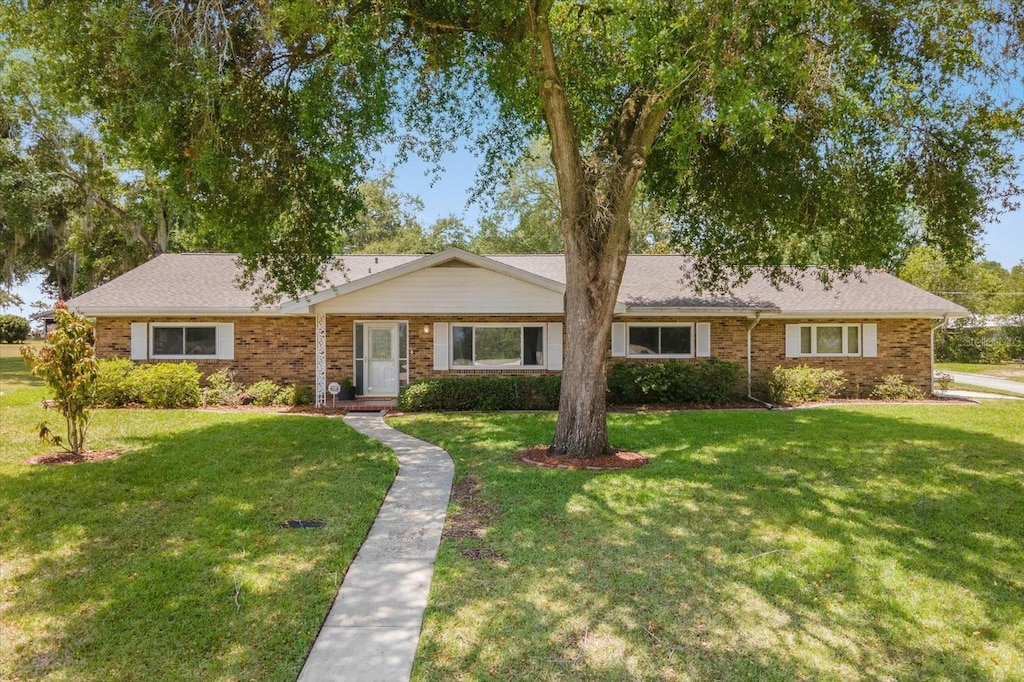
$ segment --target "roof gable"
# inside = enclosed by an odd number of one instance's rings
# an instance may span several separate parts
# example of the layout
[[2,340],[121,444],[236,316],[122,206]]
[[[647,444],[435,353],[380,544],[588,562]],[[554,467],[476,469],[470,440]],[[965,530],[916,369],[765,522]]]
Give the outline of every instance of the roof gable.
[[449,268],[461,266],[478,268],[564,296],[564,284],[485,256],[480,256],[455,247],[438,253],[420,257],[406,263],[361,278],[357,280],[335,285],[305,297],[281,305],[281,312],[296,313],[309,312],[328,301],[353,294],[367,288],[372,287],[430,268]]

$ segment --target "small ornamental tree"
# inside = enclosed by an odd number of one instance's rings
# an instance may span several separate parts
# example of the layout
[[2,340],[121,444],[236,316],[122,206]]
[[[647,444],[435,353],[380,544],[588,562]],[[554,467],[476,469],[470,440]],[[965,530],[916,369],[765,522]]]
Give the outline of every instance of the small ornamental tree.
[[39,428],[40,438],[66,450],[78,457],[84,453],[84,444],[90,418],[89,409],[93,403],[97,366],[94,350],[94,333],[92,327],[83,316],[69,311],[64,302],[58,302],[55,308],[56,329],[48,334],[45,344],[37,351],[30,347],[22,348],[22,355],[30,367],[33,375],[41,377],[54,393],[54,398],[66,421],[67,443],[61,436],[52,434],[47,423],[43,422]]

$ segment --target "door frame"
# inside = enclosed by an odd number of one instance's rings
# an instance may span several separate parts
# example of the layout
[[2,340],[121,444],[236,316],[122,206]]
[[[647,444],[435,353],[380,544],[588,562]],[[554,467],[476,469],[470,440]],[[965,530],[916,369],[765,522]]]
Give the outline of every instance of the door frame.
[[[364,357],[361,359],[363,364],[361,382],[364,391],[358,395],[366,397],[395,397],[402,388],[401,363],[404,359],[408,368],[408,337],[405,341],[406,356],[401,355],[401,325],[405,325],[408,336],[408,323],[403,320],[355,320],[353,326],[354,331],[356,323],[362,326],[362,344]],[[396,389],[394,393],[367,393],[370,374],[370,331],[372,327],[381,328],[386,327],[391,329],[392,339],[394,370],[396,378]],[[353,376],[355,376],[355,364],[358,359],[353,357]]]

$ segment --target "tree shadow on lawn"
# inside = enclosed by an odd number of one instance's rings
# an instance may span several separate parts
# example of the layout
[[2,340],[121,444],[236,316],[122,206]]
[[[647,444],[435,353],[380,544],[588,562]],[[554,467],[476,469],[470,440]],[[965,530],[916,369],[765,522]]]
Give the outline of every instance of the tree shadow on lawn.
[[[444,434],[462,473],[472,472],[483,481],[481,496],[500,509],[502,521],[481,540],[463,540],[444,544],[417,667],[417,676],[433,679],[455,677],[462,671],[515,679],[659,679],[932,678],[991,679],[1019,677],[1024,669],[1024,529],[1023,443],[949,425],[981,414],[957,407],[944,422],[926,423],[894,410],[850,410],[613,416],[610,427],[613,443],[655,456],[644,469],[604,474],[529,469],[509,462],[510,452],[550,437],[552,418],[506,419],[476,416],[477,425]],[[462,558],[457,550],[483,544],[508,556],[508,566]],[[480,439],[502,445],[481,452]]]
[[[394,457],[337,420],[277,416],[236,418],[211,417],[194,430],[137,439],[138,448],[119,460],[68,467],[7,467],[0,470],[0,639],[2,680],[52,676],[74,680],[183,679],[294,679],[348,565],[362,541],[395,473]],[[321,518],[328,522],[323,530],[284,530],[279,523],[290,518]]]

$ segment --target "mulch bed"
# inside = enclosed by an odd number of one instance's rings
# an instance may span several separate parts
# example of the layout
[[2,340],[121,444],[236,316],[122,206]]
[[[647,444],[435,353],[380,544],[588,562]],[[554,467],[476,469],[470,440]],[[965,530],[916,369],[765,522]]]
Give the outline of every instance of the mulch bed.
[[536,446],[519,451],[515,456],[517,460],[525,464],[538,467],[595,471],[604,471],[637,468],[645,465],[649,462],[649,458],[636,452],[617,449],[613,449],[612,454],[601,457],[584,459],[553,455],[549,454],[549,446]]
[[87,451],[81,455],[76,455],[66,452],[61,452],[35,456],[27,460],[26,463],[32,465],[69,465],[108,460],[116,459],[124,454],[122,451],[111,449],[97,450]]

